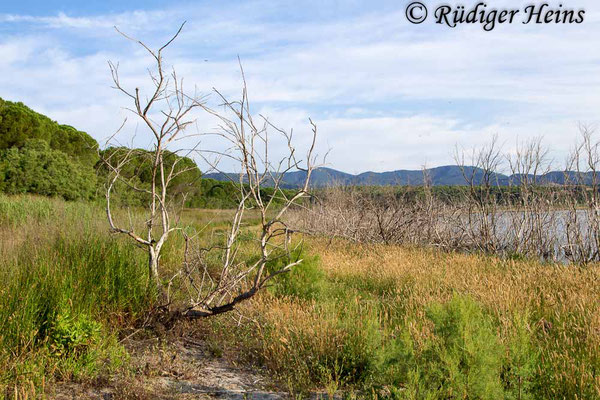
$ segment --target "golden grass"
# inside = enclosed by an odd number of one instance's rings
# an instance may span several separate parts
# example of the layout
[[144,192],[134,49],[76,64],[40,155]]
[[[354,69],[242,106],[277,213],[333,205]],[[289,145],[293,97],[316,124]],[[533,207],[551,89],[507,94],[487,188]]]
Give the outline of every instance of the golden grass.
[[[251,333],[260,339],[243,345],[248,347],[242,350],[257,357],[283,380],[306,380],[297,386],[310,386],[311,366],[302,358],[319,357],[329,360],[336,357],[330,350],[346,346],[350,335],[367,335],[360,339],[368,343],[369,324],[374,320],[381,335],[380,341],[369,345],[385,347],[387,338],[395,337],[403,329],[409,329],[415,343],[423,343],[432,338],[432,325],[425,312],[432,303],[446,303],[457,293],[471,297],[485,308],[496,322],[498,341],[507,345],[515,338],[518,320],[524,319],[541,354],[537,385],[548,387],[540,390],[549,396],[564,396],[564,392],[579,390],[584,398],[591,393],[600,396],[600,265],[586,267],[546,265],[530,260],[505,260],[483,255],[444,252],[428,248],[409,248],[400,246],[350,243],[346,241],[313,238],[308,240],[310,253],[318,255],[331,289],[326,299],[306,300],[290,297],[277,297],[267,293],[245,307],[244,311],[267,327]],[[321,386],[334,378],[334,374],[315,379]],[[347,319],[354,320],[355,326],[349,328]]]
[[572,312],[582,312],[591,315],[589,331],[598,334],[600,329],[600,267],[596,265],[585,267],[546,265],[533,261],[500,260],[494,257],[456,253],[449,253],[423,248],[409,248],[385,245],[365,245],[335,241],[330,244],[320,240],[311,240],[311,250],[320,255],[323,267],[330,276],[358,275],[380,280],[392,279],[400,286],[410,282],[410,290],[401,292],[402,296],[411,300],[411,304],[418,308],[433,301],[447,301],[455,291],[468,294],[496,312],[499,317],[504,313],[532,308],[536,309],[549,308],[555,313]]

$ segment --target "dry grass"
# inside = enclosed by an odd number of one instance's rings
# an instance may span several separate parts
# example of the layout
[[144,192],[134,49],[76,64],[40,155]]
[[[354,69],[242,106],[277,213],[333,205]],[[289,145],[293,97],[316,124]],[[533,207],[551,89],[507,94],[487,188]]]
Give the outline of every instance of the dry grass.
[[409,248],[381,245],[363,245],[338,241],[328,245],[325,241],[311,240],[311,250],[320,256],[323,267],[331,277],[354,275],[377,280],[394,280],[399,287],[411,285],[400,293],[411,309],[418,309],[433,301],[446,301],[456,292],[468,294],[484,304],[500,318],[503,314],[529,308],[534,309],[551,308],[556,315],[575,312],[586,312],[592,319],[588,320],[590,333],[600,334],[600,269],[597,265],[584,268],[572,266],[551,266],[532,261],[502,260],[494,257],[456,253],[449,253],[423,248]]
[[[517,357],[521,349],[514,347],[518,341],[529,340],[526,357],[535,358],[534,371],[528,376],[529,398],[600,398],[600,267],[551,266],[532,261],[501,260],[495,257],[444,252],[431,249],[372,244],[364,245],[338,240],[317,239],[309,239],[310,254],[318,254],[325,283],[314,296],[300,296],[278,291],[267,293],[246,307],[244,313],[259,322],[259,328],[250,324],[233,330],[232,337],[222,339],[224,347],[231,346],[231,341],[242,343],[241,352],[254,361],[265,365],[291,390],[322,389],[350,389],[371,390],[371,396],[382,396],[374,390],[394,383],[394,374],[404,367],[384,361],[404,333],[408,332],[417,352],[426,349],[433,340],[435,327],[427,314],[433,304],[447,304],[457,295],[473,299],[493,322],[496,336],[506,358]],[[299,284],[312,283],[320,278],[299,276]],[[222,331],[228,322],[221,320],[214,323],[215,329]],[[517,369],[507,360],[502,371]],[[409,382],[400,382],[400,387],[409,387]]]

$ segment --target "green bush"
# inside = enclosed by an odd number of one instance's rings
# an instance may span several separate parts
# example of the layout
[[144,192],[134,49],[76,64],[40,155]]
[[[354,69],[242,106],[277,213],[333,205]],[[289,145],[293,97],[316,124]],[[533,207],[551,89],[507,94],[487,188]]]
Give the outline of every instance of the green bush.
[[500,377],[503,359],[503,348],[497,339],[492,321],[475,301],[467,297],[455,296],[448,304],[433,304],[426,313],[434,326],[434,337],[421,348],[417,348],[409,334],[402,334],[393,347],[389,351],[391,356],[387,361],[396,373],[395,386],[405,388],[394,393],[401,398],[434,399],[486,399],[495,400],[503,398],[504,392]]
[[505,399],[523,400],[534,399],[534,379],[537,372],[540,360],[540,351],[534,342],[533,331],[528,325],[529,315],[525,313],[513,316],[513,331],[508,344],[508,350],[504,364],[502,375],[502,379],[506,394]]
[[63,357],[76,355],[79,356],[86,354],[89,348],[98,342],[102,327],[101,324],[93,320],[86,314],[81,314],[77,316],[72,316],[70,310],[66,310],[57,315],[48,333],[49,345],[52,354],[58,357]]
[[67,200],[90,199],[95,196],[96,178],[93,169],[73,161],[63,152],[51,149],[47,142],[40,140],[28,140],[22,148],[15,147],[0,151],[0,191],[9,194],[19,194],[30,193],[48,196],[60,196]]
[[282,254],[267,265],[267,268],[272,271],[282,268],[287,264],[302,259],[301,263],[293,268],[288,272],[276,277],[271,290],[277,296],[290,296],[306,300],[314,300],[319,298],[323,293],[326,284],[325,273],[319,264],[319,257],[308,254],[300,248],[289,255]]

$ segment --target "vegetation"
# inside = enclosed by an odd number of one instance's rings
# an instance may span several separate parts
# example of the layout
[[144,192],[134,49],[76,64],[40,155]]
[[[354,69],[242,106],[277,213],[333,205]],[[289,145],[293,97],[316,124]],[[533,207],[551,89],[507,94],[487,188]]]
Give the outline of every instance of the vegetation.
[[88,135],[69,126],[59,124],[19,103],[15,103],[0,99],[0,192],[11,194],[32,193],[50,196],[59,196],[69,200],[94,198],[96,193],[96,179],[94,167],[98,160],[96,141]]
[[57,379],[90,379],[103,372],[112,371],[125,361],[124,349],[118,344],[118,328],[124,328],[146,311],[153,300],[152,293],[146,292],[145,259],[131,246],[124,246],[110,236],[101,218],[101,208],[89,204],[23,196],[9,197],[0,195],[0,278],[3,283],[0,293],[0,397],[9,396],[22,398],[43,392],[45,383]]
[[38,139],[26,141],[22,148],[13,147],[8,149],[0,150],[0,192],[12,194],[34,193],[54,197],[58,196],[68,200],[76,200],[80,199],[89,200],[95,198],[96,178],[93,168],[85,166],[73,160],[61,151],[51,149],[47,142]]
[[[159,79],[151,75],[156,88],[144,107],[138,89],[130,92],[120,86],[116,65],[110,63],[116,87],[134,99],[136,113],[156,136],[153,151],[112,147],[99,151],[96,142],[84,133],[56,123],[18,103],[0,101],[0,190],[12,196],[0,195],[0,346],[0,396],[7,398],[43,397],[49,385],[63,381],[98,382],[128,371],[128,351],[122,343],[139,332],[160,337],[160,329],[151,329],[148,321],[162,311],[172,326],[173,320],[202,327],[212,351],[267,369],[279,384],[300,397],[315,389],[352,398],[389,399],[588,399],[600,397],[600,268],[594,263],[600,259],[599,170],[598,146],[586,134],[571,162],[587,164],[586,181],[565,182],[560,188],[542,187],[523,178],[516,188],[499,188],[492,182],[500,155],[491,145],[474,158],[481,175],[476,184],[472,168],[460,163],[467,184],[464,188],[340,189],[328,191],[309,208],[297,207],[294,219],[282,217],[306,194],[314,162],[313,147],[307,152],[304,185],[295,192],[283,190],[281,176],[299,165],[289,134],[275,127],[290,152],[277,163],[282,170],[270,175],[266,129],[254,125],[244,87],[242,101],[232,103],[220,96],[235,122],[182,93],[175,74],[173,91],[163,77],[161,52],[177,35],[156,53],[144,46],[156,60]],[[190,122],[184,118],[193,107],[200,107],[223,121],[221,136],[231,142],[247,179],[245,185],[205,180],[193,161],[165,149]],[[545,162],[535,144],[510,161],[516,175],[526,177]],[[576,265],[543,264],[538,260],[555,261],[557,226],[563,226],[568,245],[559,253]],[[149,108],[166,100],[165,123],[159,124],[146,118]],[[306,244],[291,238],[300,221],[313,235]],[[179,210],[174,203],[189,207],[237,207],[234,211]],[[498,229],[500,212],[508,214],[509,234]],[[579,207],[584,203],[587,219],[581,224]],[[235,309],[245,318],[233,320],[228,312]],[[133,238],[123,242],[108,232]],[[567,207],[559,219],[555,206]],[[270,178],[274,188],[263,187]]]
[[[98,157],[122,156],[128,149],[120,148],[108,148],[98,152],[98,143],[89,135],[66,125],[61,125],[34,111],[23,104],[7,101],[0,98],[0,193],[13,194],[36,194],[53,197],[59,197],[69,200],[100,200],[104,198],[103,187],[108,171]],[[187,170],[174,178],[170,184],[170,191],[174,200],[182,199],[185,193],[185,207],[192,208],[225,209],[238,207],[239,187],[233,182],[222,182],[211,179],[203,179],[201,171],[190,158],[182,157],[166,151],[165,162],[168,169],[177,161],[177,171]],[[129,178],[134,178],[141,188],[149,187],[151,179],[150,175],[151,163],[150,152],[142,149],[135,149],[135,156],[123,173]],[[138,207],[147,200],[142,192],[133,193],[118,183],[115,189],[115,200],[119,205]],[[261,196],[267,200],[274,194],[273,188],[261,188]],[[280,203],[280,199],[276,199],[275,203]]]
[[[462,185],[451,186],[447,185],[429,186],[419,185],[421,186],[349,186],[338,188],[347,192],[355,192],[373,201],[386,201],[391,198],[409,204],[414,204],[428,200],[429,196],[441,204],[448,205],[459,203],[465,203],[465,199],[471,195],[469,186]],[[564,200],[568,197],[582,207],[586,205],[586,198],[592,190],[589,186],[573,184],[567,180],[567,185],[548,185],[528,183],[529,189],[535,190],[537,196],[545,200],[555,202],[554,206],[558,208],[568,206]],[[489,187],[491,197],[498,206],[507,209],[514,208],[515,204],[521,203],[528,194],[521,184],[512,186],[493,186]],[[317,198],[324,199],[333,190],[333,187],[316,189],[313,194]],[[484,186],[475,186],[473,195],[478,201],[486,196]],[[562,192],[562,203],[557,202],[556,195],[558,191]]]
[[494,176],[500,159],[505,158],[493,144],[474,153],[473,159],[482,176],[476,183],[471,167],[461,166],[465,172],[466,186],[453,188],[424,186],[420,187],[382,188],[337,187],[321,190],[308,207],[298,211],[294,218],[295,225],[304,231],[324,235],[332,235],[359,242],[431,246],[452,251],[457,250],[490,254],[510,258],[529,258],[551,263],[568,262],[582,264],[600,261],[600,143],[593,140],[590,132],[583,131],[578,145],[570,156],[562,184],[545,186],[538,183],[535,172],[549,167],[539,140],[517,147],[517,155],[506,155],[516,175],[521,176],[518,186],[504,188],[494,185]]
[[93,167],[98,160],[96,141],[87,134],[67,125],[60,125],[47,117],[32,110],[23,104],[7,101],[0,98],[0,149],[23,148],[30,139],[38,139],[46,142],[52,150],[60,151],[87,167]]
[[[502,260],[490,256],[447,253],[436,250],[313,238],[291,258],[303,257],[306,261],[238,310],[260,324],[239,323],[226,316],[196,322],[209,328],[206,340],[221,353],[268,368],[280,384],[298,394],[311,390],[342,391],[360,398],[437,399],[469,398],[496,399],[595,398],[599,396],[600,340],[599,267],[547,266],[534,261]],[[42,393],[44,386],[60,380],[94,381],[113,374],[127,366],[127,352],[118,341],[147,314],[155,299],[146,284],[147,259],[132,243],[120,241],[107,233],[102,207],[90,204],[24,196],[0,198],[0,244],[3,257],[0,273],[4,283],[0,299],[0,384],[5,395]],[[218,211],[201,213],[189,211],[182,215],[191,226],[206,227],[202,239],[208,243],[228,226],[221,221],[232,212]],[[174,236],[164,252],[164,279],[176,270],[180,257],[178,237]],[[240,254],[250,260],[258,214],[247,215]],[[185,296],[184,288],[174,284],[174,301]]]
[[362,245],[340,240],[329,243],[325,239],[310,240],[310,252],[320,256],[300,267],[244,311],[247,317],[255,318],[262,328],[257,330],[254,324],[238,325],[225,318],[211,320],[214,338],[215,333],[231,333],[216,343],[225,351],[232,349],[232,356],[264,365],[291,391],[298,394],[318,388],[330,392],[344,389],[350,398],[407,399],[590,399],[599,397],[600,339],[598,335],[600,306],[598,302],[600,271],[597,266],[585,268],[542,265],[535,261],[500,260],[492,257],[441,252],[437,250],[386,245]]

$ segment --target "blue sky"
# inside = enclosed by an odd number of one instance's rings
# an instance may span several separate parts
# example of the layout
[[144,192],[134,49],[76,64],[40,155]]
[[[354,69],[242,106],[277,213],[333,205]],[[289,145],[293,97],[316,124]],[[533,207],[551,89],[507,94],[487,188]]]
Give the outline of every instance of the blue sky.
[[[23,1],[0,5],[0,97],[22,102],[62,123],[73,125],[100,140],[112,134],[121,123],[127,101],[112,89],[107,60],[120,61],[124,83],[140,86],[149,61],[138,48],[115,33],[113,25],[155,46],[161,43],[186,19],[188,24],[165,58],[188,83],[209,94],[213,86],[234,97],[240,89],[237,55],[243,63],[255,112],[269,115],[270,119],[286,129],[294,128],[301,145],[308,132],[308,116],[319,124],[319,149],[330,149],[329,166],[349,172],[379,171],[451,164],[454,146],[468,148],[485,143],[496,133],[509,153],[518,141],[542,135],[552,149],[552,155],[560,164],[578,133],[578,124],[597,125],[600,106],[600,3],[589,1],[562,1],[565,7],[586,9],[585,22],[579,25],[505,25],[485,33],[480,26],[460,26],[454,29],[432,24],[410,25],[403,14],[407,1],[236,1],[132,2],[110,0],[99,2],[61,1]],[[137,145],[144,145],[142,129],[131,123],[123,133]],[[530,2],[494,1],[492,6],[518,8]],[[213,122],[199,115],[201,129],[210,129]],[[439,3],[424,1],[431,7]],[[219,146],[209,141],[205,146]]]

